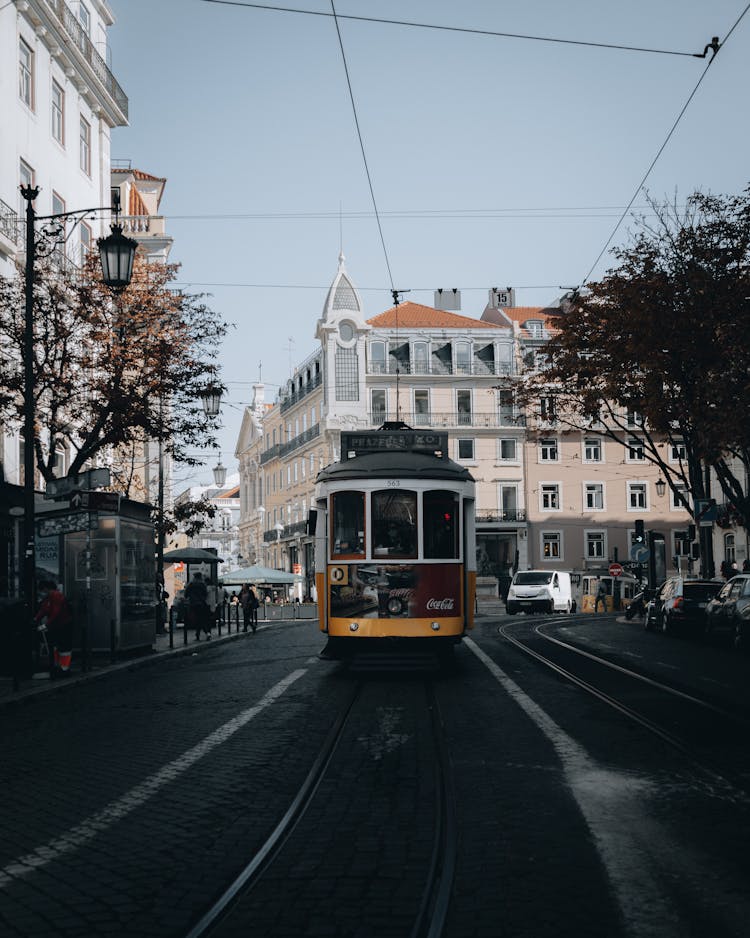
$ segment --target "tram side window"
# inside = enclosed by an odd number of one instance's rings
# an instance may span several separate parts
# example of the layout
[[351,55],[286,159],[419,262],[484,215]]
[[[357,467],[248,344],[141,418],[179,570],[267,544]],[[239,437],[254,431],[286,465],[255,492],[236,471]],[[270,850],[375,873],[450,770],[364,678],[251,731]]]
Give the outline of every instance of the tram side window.
[[423,524],[424,558],[429,559],[458,559],[458,499],[454,493],[445,491],[427,491],[423,498]]
[[332,497],[332,556],[364,556],[365,534],[364,492],[337,492]]
[[413,558],[417,556],[417,499],[416,492],[410,491],[374,491],[372,493],[373,557]]

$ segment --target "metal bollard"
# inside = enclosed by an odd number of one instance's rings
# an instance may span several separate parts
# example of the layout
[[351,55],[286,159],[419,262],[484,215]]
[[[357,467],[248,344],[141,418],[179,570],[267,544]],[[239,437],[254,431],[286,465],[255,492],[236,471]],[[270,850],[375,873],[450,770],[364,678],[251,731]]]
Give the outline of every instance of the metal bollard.
[[169,640],[169,646],[170,650],[174,648],[174,624],[176,615],[176,611],[173,605],[169,610],[168,618]]
[[115,620],[110,618],[110,660],[113,665],[116,661],[116,633]]

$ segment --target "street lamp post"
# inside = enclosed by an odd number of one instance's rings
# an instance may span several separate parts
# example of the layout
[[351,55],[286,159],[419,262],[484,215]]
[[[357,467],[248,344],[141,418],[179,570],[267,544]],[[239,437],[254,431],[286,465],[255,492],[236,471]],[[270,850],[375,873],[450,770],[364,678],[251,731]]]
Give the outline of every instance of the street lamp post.
[[[24,557],[23,592],[28,620],[33,613],[36,595],[34,471],[35,461],[35,392],[34,353],[34,292],[36,248],[36,224],[38,220],[53,221],[100,211],[110,211],[111,207],[87,209],[44,216],[37,216],[33,203],[39,193],[39,187],[30,185],[20,186],[21,195],[26,201],[25,313],[23,352],[24,374],[24,410],[23,431],[24,453]],[[104,283],[114,290],[124,290],[130,282],[137,241],[123,235],[121,226],[117,223],[118,209],[115,205],[116,222],[112,225],[110,237],[98,239]]]

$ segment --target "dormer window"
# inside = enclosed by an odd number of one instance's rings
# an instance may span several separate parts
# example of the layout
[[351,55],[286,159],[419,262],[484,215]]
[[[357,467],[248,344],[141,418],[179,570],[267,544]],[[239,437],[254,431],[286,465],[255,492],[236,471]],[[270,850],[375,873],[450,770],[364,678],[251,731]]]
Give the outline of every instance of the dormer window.
[[543,338],[543,323],[538,320],[530,320],[525,324],[531,338],[535,339],[539,339]]

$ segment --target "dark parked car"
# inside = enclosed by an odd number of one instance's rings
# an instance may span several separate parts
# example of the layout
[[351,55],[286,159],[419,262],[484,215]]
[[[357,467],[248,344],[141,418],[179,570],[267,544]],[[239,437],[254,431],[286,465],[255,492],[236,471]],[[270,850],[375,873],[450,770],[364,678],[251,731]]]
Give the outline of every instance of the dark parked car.
[[680,634],[703,634],[705,626],[707,605],[722,587],[721,581],[711,580],[693,580],[682,577],[671,577],[665,581],[659,589],[646,615],[645,628],[661,630],[665,633]]
[[723,633],[728,634],[736,649],[750,649],[750,574],[742,574],[733,577],[724,584],[719,592],[709,603],[706,611],[705,632],[706,636]]

